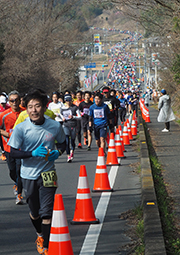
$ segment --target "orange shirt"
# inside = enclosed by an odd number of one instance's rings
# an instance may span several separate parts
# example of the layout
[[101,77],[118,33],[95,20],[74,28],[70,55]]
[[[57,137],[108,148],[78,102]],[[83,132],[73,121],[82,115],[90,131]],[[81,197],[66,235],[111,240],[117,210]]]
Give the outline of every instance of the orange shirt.
[[[9,133],[12,133],[13,129],[13,127],[19,115],[22,111],[21,107],[19,112],[13,112],[11,108],[10,108],[8,109],[2,113],[0,115],[0,129],[2,129]],[[10,146],[7,144],[9,140],[10,139],[3,136],[2,137],[2,138],[4,149],[6,152],[10,152]]]
[[78,107],[80,103],[84,101],[84,99],[80,100],[82,101],[77,100],[73,101],[73,105],[74,104]]

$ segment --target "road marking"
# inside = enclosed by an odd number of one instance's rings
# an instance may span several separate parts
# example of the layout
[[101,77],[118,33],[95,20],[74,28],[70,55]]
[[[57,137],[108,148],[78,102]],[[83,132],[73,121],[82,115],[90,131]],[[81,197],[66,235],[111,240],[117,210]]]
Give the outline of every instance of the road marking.
[[[95,216],[99,219],[100,223],[95,225],[91,224],[86,235],[84,242],[79,255],[94,255],[98,241],[99,236],[103,225],[103,223],[106,213],[109,202],[112,192],[102,192],[100,199],[95,212]],[[118,170],[119,166],[112,166],[109,173],[109,177],[110,187],[113,188]],[[118,159],[118,160],[120,164],[121,159]]]

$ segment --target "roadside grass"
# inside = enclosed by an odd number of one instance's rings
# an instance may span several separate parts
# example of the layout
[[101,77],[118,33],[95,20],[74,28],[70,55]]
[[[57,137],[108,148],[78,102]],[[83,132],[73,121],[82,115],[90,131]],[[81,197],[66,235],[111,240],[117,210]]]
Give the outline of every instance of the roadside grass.
[[168,194],[166,186],[167,186],[165,182],[164,183],[163,174],[162,176],[163,169],[156,156],[155,151],[152,144],[151,138],[147,129],[146,123],[144,121],[144,124],[146,135],[147,142],[148,146],[151,165],[154,182],[157,199],[158,206],[160,215],[163,232],[165,242],[166,250],[168,255],[180,255],[180,240],[178,230],[175,223],[175,216],[173,210],[173,200]]
[[121,247],[119,251],[121,252],[128,251],[127,255],[128,254],[135,255],[144,255],[145,253],[144,234],[144,230],[143,211],[143,207],[140,205],[135,205],[135,208],[127,211],[128,212],[123,213],[120,215],[120,219],[124,219],[127,220],[127,224],[131,226],[131,227],[128,231],[127,229],[126,235],[130,237],[132,241],[133,242],[129,244]]

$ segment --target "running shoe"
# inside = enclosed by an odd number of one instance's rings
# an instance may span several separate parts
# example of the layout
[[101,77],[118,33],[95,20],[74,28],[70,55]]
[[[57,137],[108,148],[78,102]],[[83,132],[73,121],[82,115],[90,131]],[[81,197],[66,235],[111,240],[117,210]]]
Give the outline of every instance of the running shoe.
[[23,203],[22,199],[23,199],[22,195],[20,194],[19,193],[16,197],[16,205],[22,205]]
[[72,161],[72,160],[71,156],[68,156],[67,161],[69,163],[73,162]]
[[36,244],[38,253],[41,254],[45,254],[43,253],[44,251],[43,244],[44,240],[43,237],[39,236],[38,236],[36,240]]
[[16,197],[18,194],[17,187],[16,183],[13,187],[13,192]]
[[74,153],[71,149],[70,154],[71,159],[75,158],[74,157]]
[[1,158],[3,161],[6,161],[6,158],[5,153],[2,153]]
[[165,128],[161,131],[164,132],[169,132],[169,130]]
[[82,148],[82,144],[80,142],[78,145],[78,148]]
[[91,149],[91,147],[89,145],[87,148],[87,151],[90,151]]

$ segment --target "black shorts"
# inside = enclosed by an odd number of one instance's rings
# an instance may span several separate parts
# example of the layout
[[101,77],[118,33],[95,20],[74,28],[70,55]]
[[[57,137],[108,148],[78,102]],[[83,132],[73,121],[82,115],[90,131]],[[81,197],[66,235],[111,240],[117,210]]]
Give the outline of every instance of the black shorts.
[[87,132],[89,129],[89,120],[85,119],[82,118],[82,122],[83,132]]
[[55,187],[44,187],[41,175],[37,180],[22,179],[24,191],[26,196],[26,200],[29,206],[31,214],[34,218],[36,218],[40,216],[41,218],[50,219],[52,218],[53,207],[54,201],[54,196],[57,188]]
[[106,138],[107,136],[107,126],[94,126],[94,129],[95,139],[98,140],[100,139],[100,137]]

